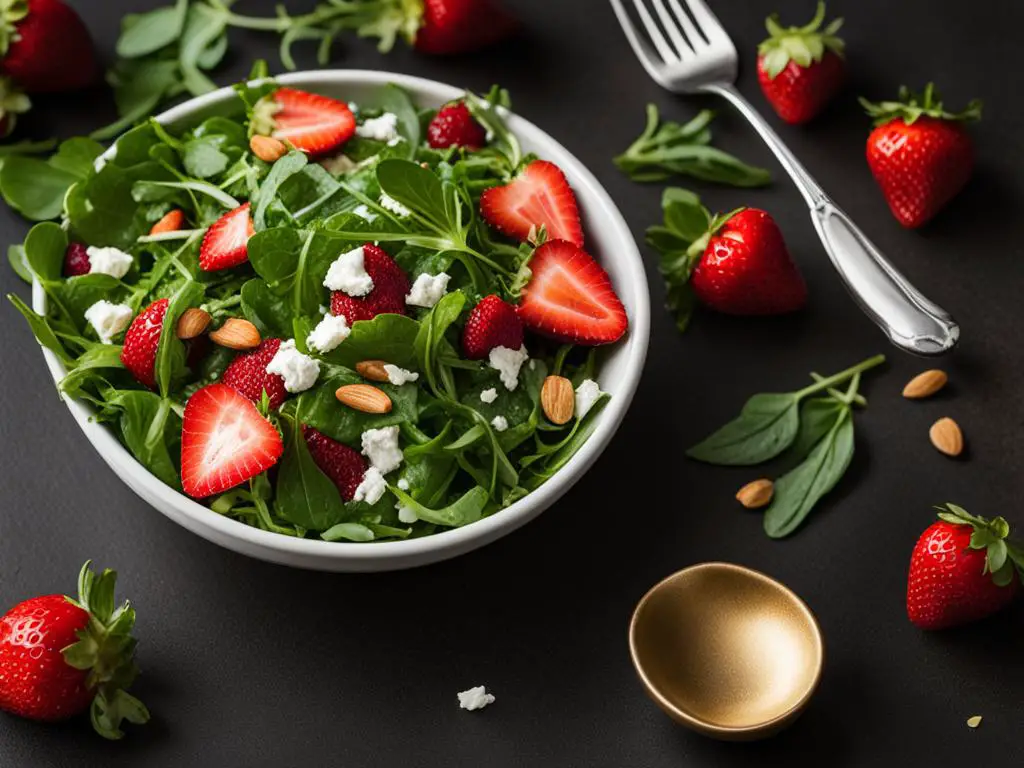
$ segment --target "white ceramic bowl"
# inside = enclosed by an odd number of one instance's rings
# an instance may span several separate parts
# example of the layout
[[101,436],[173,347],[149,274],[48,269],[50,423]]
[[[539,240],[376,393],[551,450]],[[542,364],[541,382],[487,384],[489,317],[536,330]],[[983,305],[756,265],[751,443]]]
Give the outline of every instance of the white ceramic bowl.
[[[417,566],[450,558],[487,544],[530,521],[566,493],[591,466],[614,435],[633,398],[645,360],[649,334],[649,291],[638,248],[621,214],[594,176],[564,147],[533,124],[512,114],[507,121],[526,151],[552,161],[564,170],[577,196],[584,220],[589,249],[607,270],[628,313],[631,326],[626,337],[610,351],[599,372],[599,385],[612,395],[591,438],[560,472],[537,490],[502,511],[465,527],[407,541],[360,544],[298,539],[260,530],[217,514],[161,482],[136,461],[107,427],[91,421],[92,409],[83,403],[66,398],[67,406],[89,440],[115,473],[137,494],[169,518],[207,540],[246,555],[286,565],[329,571],[385,571]],[[441,83],[400,74],[374,71],[339,70],[292,73],[277,78],[280,83],[357,103],[370,98],[375,91],[389,82],[403,86],[421,106],[439,106],[460,96],[462,90]],[[237,98],[231,89],[225,88],[179,105],[157,117],[158,122],[173,126],[191,126],[210,114],[227,111]],[[67,372],[56,356],[44,348],[43,353],[55,382]],[[40,314],[46,311],[46,296],[38,283],[33,286],[33,307]]]

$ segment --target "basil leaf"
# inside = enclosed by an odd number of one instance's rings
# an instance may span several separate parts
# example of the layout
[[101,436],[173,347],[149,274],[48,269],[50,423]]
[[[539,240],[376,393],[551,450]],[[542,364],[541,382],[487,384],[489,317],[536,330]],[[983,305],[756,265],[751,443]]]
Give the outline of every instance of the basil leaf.
[[300,419],[304,418],[301,401],[297,408],[294,422],[283,416],[281,420],[285,425],[287,446],[279,468],[276,489],[276,506],[278,514],[286,521],[312,531],[324,531],[342,521],[346,515],[345,505],[333,481],[321,471],[311,456],[302,433]]
[[809,398],[802,404],[800,410],[800,424],[797,436],[788,451],[788,455],[802,460],[831,429],[841,410],[847,406],[831,397]]
[[189,4],[187,0],[179,0],[174,6],[163,7],[143,14],[128,14],[123,21],[123,29],[116,46],[117,55],[126,58],[136,58],[150,54],[176,41],[181,34]]
[[778,455],[794,442],[799,428],[799,400],[791,393],[781,394],[757,394],[750,398],[744,406],[739,416],[687,451],[687,456],[697,460],[720,465],[752,465],[766,461]]
[[789,535],[799,527],[818,501],[839,482],[851,462],[854,452],[854,429],[851,409],[847,406],[842,409],[829,432],[818,444],[803,463],[776,481],[772,503],[764,514],[764,530],[771,538],[781,538]]
[[428,522],[447,527],[460,527],[479,520],[489,498],[489,494],[484,488],[477,486],[468,491],[454,503],[439,509],[431,509],[421,504],[407,493],[397,488],[391,488],[392,493],[397,497],[400,504],[413,510],[419,519]]

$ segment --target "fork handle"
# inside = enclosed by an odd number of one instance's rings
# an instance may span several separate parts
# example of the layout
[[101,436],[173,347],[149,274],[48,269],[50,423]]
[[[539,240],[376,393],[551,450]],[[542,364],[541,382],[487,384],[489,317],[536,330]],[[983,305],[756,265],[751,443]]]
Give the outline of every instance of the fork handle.
[[887,335],[894,345],[914,354],[929,356],[942,354],[952,349],[959,339],[959,326],[949,314],[914,288],[855,224],[827,195],[765,120],[732,85],[714,84],[703,88],[728,100],[751,124],[772,150],[793,180],[808,204],[813,224],[826,251],[845,284],[865,312]]

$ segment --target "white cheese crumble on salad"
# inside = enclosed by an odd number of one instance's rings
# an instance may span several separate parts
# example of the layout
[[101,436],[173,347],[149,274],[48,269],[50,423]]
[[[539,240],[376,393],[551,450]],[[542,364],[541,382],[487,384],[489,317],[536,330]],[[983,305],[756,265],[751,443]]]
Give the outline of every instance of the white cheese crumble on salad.
[[407,217],[411,215],[411,211],[405,206],[385,193],[382,193],[379,200],[380,205],[387,210],[388,210],[400,217]]
[[410,382],[416,382],[419,378],[419,374],[402,368],[392,364],[385,364],[383,367],[388,377],[388,381],[395,386],[400,386]]
[[330,352],[343,342],[350,335],[351,330],[344,316],[325,315],[307,338],[307,347],[323,354]]
[[397,486],[400,490],[407,491],[410,489],[410,484],[406,478],[402,477],[397,482]]
[[315,383],[320,373],[320,365],[318,361],[298,351],[294,339],[290,339],[281,343],[273,358],[266,366],[266,373],[280,375],[284,380],[285,389],[291,393],[297,393],[310,389]]
[[366,430],[361,434],[362,453],[369,458],[371,465],[379,470],[383,475],[395,470],[402,463],[404,456],[399,444],[399,426],[391,426],[382,428]]
[[396,505],[397,515],[400,522],[411,525],[419,520],[418,516],[415,511],[399,503]]
[[133,263],[133,256],[115,247],[95,247],[91,246],[86,249],[90,264],[89,274],[105,274],[120,279],[126,275]]
[[498,395],[496,388],[490,388],[483,390],[480,394],[480,400],[487,404],[491,404],[497,399]]
[[518,385],[518,378],[521,367],[528,359],[528,354],[524,345],[517,350],[512,349],[502,346],[497,346],[489,352],[489,366],[499,372],[502,384],[510,391],[514,391]]
[[577,387],[575,397],[575,407],[576,417],[580,419],[584,418],[587,413],[591,409],[602,393],[597,382],[591,379],[586,379]]
[[358,204],[352,211],[352,213],[368,222],[372,222],[377,218],[377,214],[369,209],[368,205],[362,204]]
[[104,300],[100,300],[91,305],[85,312],[85,318],[93,327],[103,343],[107,344],[111,343],[112,338],[126,329],[130,324],[134,313],[130,306],[122,304],[115,304]]
[[506,417],[499,415],[493,418],[491,422],[492,427],[498,432],[503,432],[507,430],[509,425]]
[[486,692],[485,686],[477,686],[457,694],[460,708],[470,711],[479,710],[491,704],[496,700],[494,695]]
[[363,479],[357,487],[353,496],[353,500],[357,502],[364,501],[369,504],[376,504],[383,496],[387,489],[387,484],[379,468],[371,466],[364,475]]
[[397,115],[387,112],[378,117],[368,119],[356,128],[356,135],[360,137],[380,141],[389,141],[398,137],[397,128],[398,120]]
[[352,297],[361,297],[366,295],[374,289],[374,283],[371,277],[366,271],[365,266],[364,250],[361,246],[339,256],[330,266],[323,282],[324,286],[333,291],[341,291]]
[[414,282],[409,293],[404,299],[408,305],[431,309],[447,292],[447,286],[451,278],[447,273],[442,272],[437,275],[432,275],[424,273],[419,275]]

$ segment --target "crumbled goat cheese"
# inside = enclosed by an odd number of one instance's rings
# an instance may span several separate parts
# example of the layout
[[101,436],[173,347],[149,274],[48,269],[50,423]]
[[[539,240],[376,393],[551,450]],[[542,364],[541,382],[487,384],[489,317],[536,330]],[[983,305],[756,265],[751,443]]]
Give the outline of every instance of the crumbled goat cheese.
[[483,390],[480,395],[480,400],[485,403],[490,404],[496,400],[498,396],[497,390],[494,388],[488,388],[490,389]]
[[114,304],[105,300],[100,300],[90,306],[85,313],[85,318],[94,328],[103,343],[109,344],[114,336],[125,330],[130,324],[133,316],[133,312],[130,306],[122,304]]
[[392,113],[386,112],[378,117],[365,120],[362,124],[357,126],[356,131],[356,135],[362,138],[366,138],[379,141],[389,141],[393,139],[398,135],[397,130],[398,119],[396,115]]
[[372,222],[377,218],[377,214],[369,209],[368,205],[360,204],[353,209],[352,213],[368,222]]
[[503,432],[507,430],[509,425],[507,419],[503,416],[499,415],[494,417],[491,422],[492,427],[498,432]]
[[397,468],[403,460],[403,453],[398,444],[399,426],[393,426],[376,429],[371,429],[361,433],[362,453],[368,457],[372,466],[380,470],[381,474],[386,474]]
[[577,387],[575,397],[575,414],[578,419],[582,419],[592,407],[602,393],[597,382],[591,379],[586,379]]
[[364,252],[363,247],[358,247],[339,256],[330,266],[323,282],[324,286],[333,291],[341,291],[352,297],[359,297],[367,295],[375,287],[372,279],[365,269]]
[[397,482],[397,486],[400,490],[404,491],[408,491],[410,488],[410,484],[406,478],[402,477]]
[[400,217],[406,217],[412,214],[409,209],[399,202],[385,193],[382,193],[379,202],[382,207],[390,211]]
[[378,468],[371,466],[366,472],[363,479],[357,487],[353,496],[353,500],[357,502],[364,501],[371,505],[377,503],[382,497],[387,489],[387,484],[381,472]]
[[495,696],[486,692],[485,686],[478,686],[457,694],[460,708],[471,711],[482,709],[495,701]]
[[318,361],[298,351],[294,339],[290,339],[281,343],[276,353],[266,367],[266,373],[280,375],[284,381],[285,389],[292,394],[304,391],[312,387],[317,380],[320,370],[320,366]]
[[406,303],[412,306],[431,308],[447,293],[447,287],[450,277],[447,273],[443,272],[437,275],[430,275],[425,273],[418,275],[409,293],[405,298]]
[[396,503],[396,507],[398,514],[398,520],[404,524],[411,524],[417,522],[419,519],[417,513],[410,508]]
[[347,320],[344,316],[337,316],[326,314],[307,338],[307,346],[311,349],[324,354],[334,349],[346,339],[351,333]]
[[396,136],[387,142],[387,146],[392,147],[396,146],[404,142],[405,138],[401,136]]
[[359,108],[358,104],[354,101],[350,101],[347,105],[350,111],[354,112],[358,112]]
[[527,361],[528,355],[525,346],[521,346],[517,351],[503,346],[497,346],[489,352],[489,366],[499,372],[501,381],[509,391],[515,390],[518,385],[518,377],[521,366]]
[[395,386],[400,386],[410,382],[416,382],[419,378],[419,374],[407,370],[392,364],[385,364],[383,367],[388,377],[388,381]]
[[99,247],[89,246],[86,251],[90,262],[89,274],[105,274],[120,279],[128,272],[133,263],[133,256],[115,247]]

